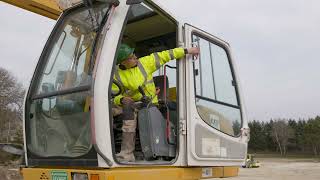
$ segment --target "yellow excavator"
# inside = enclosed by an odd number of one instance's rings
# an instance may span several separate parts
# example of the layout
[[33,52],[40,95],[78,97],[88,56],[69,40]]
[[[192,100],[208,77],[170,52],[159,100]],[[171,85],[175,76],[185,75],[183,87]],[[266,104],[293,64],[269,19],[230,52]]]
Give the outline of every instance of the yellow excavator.
[[[189,180],[237,176],[239,168],[246,160],[249,137],[249,130],[239,81],[229,44],[221,39],[174,17],[166,8],[150,0],[23,0],[3,0],[5,2],[52,19],[58,19],[41,54],[26,95],[24,107],[24,146],[25,166],[20,169],[25,180],[43,179],[60,180],[102,180],[147,179],[151,180],[170,179]],[[158,96],[159,104],[153,106],[146,105],[139,109],[134,155],[136,160],[132,162],[124,162],[117,159],[116,154],[120,151],[122,118],[113,114],[114,98],[123,92],[123,86],[114,80],[116,68],[116,55],[122,42],[135,48],[135,53],[139,58],[158,51],[181,47],[188,48],[196,46],[200,48],[201,54],[197,57],[186,55],[180,60],[172,60],[153,74],[153,82],[160,90]]]
[[3,1],[10,4],[24,9],[29,11],[55,20],[58,19],[58,18],[62,12],[62,11],[55,0],[12,0],[1,0]]

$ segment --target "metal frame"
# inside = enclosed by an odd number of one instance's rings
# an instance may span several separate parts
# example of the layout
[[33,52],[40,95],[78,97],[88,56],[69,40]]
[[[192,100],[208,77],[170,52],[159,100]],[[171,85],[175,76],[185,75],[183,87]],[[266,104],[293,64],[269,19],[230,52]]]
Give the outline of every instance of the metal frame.
[[[136,165],[140,166],[143,165],[155,165],[153,166],[161,165],[174,164],[177,160],[179,156],[179,139],[177,136],[178,141],[177,142],[177,148],[176,157],[174,160],[166,162],[158,162],[156,163],[152,161],[143,163],[134,163],[136,162],[128,163],[124,163],[117,161],[115,154],[114,139],[114,134],[112,129],[110,129],[110,135],[112,143],[112,150],[113,160],[120,165],[125,166],[131,165],[129,166]],[[171,16],[163,11],[162,11],[160,7],[156,6],[156,4],[150,1],[146,2],[145,3],[145,4],[153,8],[154,11],[159,14],[164,15],[167,19],[171,21],[177,25],[177,33],[178,31],[178,25],[176,20]],[[120,46],[121,42],[125,29],[125,26],[127,23],[132,23],[131,21],[129,22],[127,14],[121,30],[120,37],[117,44],[117,50]],[[112,83],[110,83],[109,86],[109,92],[108,94],[110,100],[111,98],[111,91]],[[109,118],[110,122],[109,123],[112,128],[112,124],[111,119],[113,119],[112,115],[113,114],[109,113]],[[116,57],[114,57],[113,63],[112,67],[116,67]],[[177,70],[177,88],[178,86],[179,78],[178,76],[179,70]],[[177,117],[179,117],[179,105],[177,105]],[[112,112],[112,108],[109,103],[109,112]],[[111,74],[114,74],[114,72],[116,68],[112,68]],[[112,76],[111,76],[109,82],[112,82],[113,78]],[[179,100],[179,96],[177,96],[177,100]],[[177,40],[178,42],[178,37]]]
[[60,15],[62,12],[56,3],[55,0],[2,0],[7,3],[21,8],[49,18],[56,20]]

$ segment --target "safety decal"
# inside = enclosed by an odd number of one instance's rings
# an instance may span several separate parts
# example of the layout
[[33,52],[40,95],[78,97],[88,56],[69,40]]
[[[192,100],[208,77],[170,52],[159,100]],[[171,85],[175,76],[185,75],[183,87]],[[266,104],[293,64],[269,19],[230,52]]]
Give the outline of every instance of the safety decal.
[[67,172],[63,171],[52,171],[51,174],[52,178],[50,179],[55,180],[68,180],[68,177]]

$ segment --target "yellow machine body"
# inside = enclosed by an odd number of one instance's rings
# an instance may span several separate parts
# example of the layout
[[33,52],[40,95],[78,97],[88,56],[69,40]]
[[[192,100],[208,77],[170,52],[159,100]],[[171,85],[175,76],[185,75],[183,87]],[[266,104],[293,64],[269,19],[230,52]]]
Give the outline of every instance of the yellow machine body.
[[[89,179],[100,180],[140,180],[144,179],[153,180],[193,180],[213,178],[218,178],[233,177],[238,175],[239,167],[210,167],[204,168],[182,167],[133,167],[131,168],[125,168],[103,169],[63,169],[57,168],[58,169],[41,168],[22,168],[22,173],[25,180],[48,179],[53,179],[58,177],[53,177],[55,173],[59,172],[67,175],[67,180],[71,180],[74,173],[88,174]],[[59,178],[66,178],[63,176]]]
[[2,0],[5,2],[10,4],[24,9],[28,11],[33,12],[40,15],[56,20],[58,18],[62,11],[59,8],[55,0]]

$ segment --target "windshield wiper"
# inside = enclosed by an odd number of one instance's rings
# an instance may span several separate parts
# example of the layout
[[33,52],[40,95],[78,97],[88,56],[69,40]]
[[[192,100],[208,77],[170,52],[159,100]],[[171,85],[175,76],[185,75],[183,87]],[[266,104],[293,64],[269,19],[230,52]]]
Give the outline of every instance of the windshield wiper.
[[95,38],[93,42],[93,48],[92,46],[93,53],[91,53],[89,68],[89,73],[91,74],[93,70],[94,64],[94,58],[96,50],[96,49],[98,42],[99,36],[103,28],[107,21],[109,14],[109,10],[104,16],[100,24],[95,30],[96,34],[97,33]]

